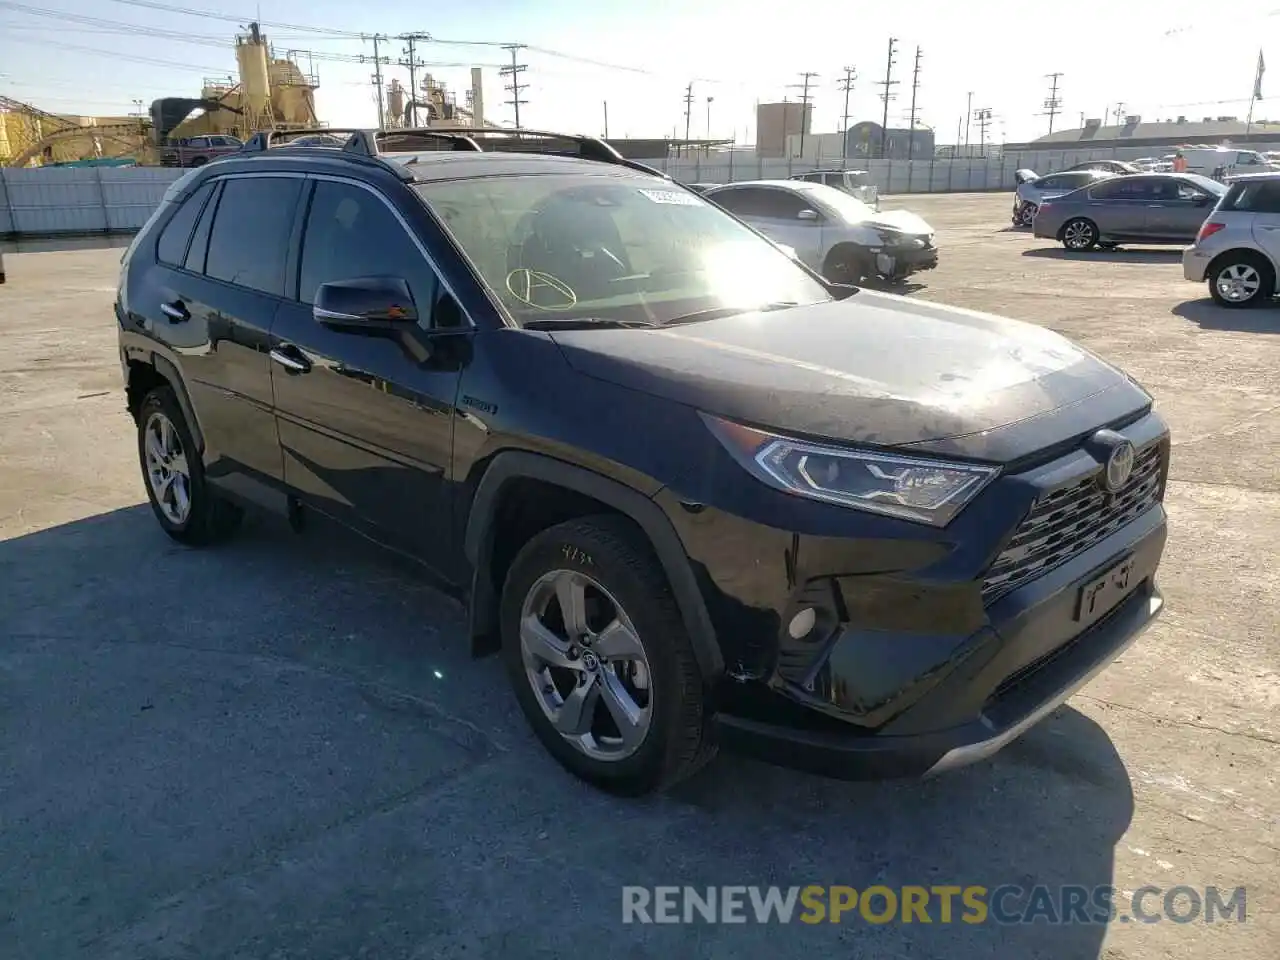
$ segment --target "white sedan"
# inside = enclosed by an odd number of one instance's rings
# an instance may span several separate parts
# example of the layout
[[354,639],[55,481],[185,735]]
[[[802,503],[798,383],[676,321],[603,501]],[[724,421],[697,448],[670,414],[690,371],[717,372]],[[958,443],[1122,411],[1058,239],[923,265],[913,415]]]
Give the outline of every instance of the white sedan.
[[834,187],[797,181],[748,181],[710,188],[703,195],[779,244],[794,249],[797,258],[833,282],[856,283],[872,280],[898,282],[915,272],[934,268],[939,260],[932,227],[917,215],[902,210],[878,211]]

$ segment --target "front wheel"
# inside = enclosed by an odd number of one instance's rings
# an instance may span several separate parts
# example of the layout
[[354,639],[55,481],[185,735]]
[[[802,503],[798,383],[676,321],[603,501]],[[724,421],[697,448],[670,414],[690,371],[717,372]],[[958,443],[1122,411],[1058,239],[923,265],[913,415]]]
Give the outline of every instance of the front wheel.
[[1262,256],[1246,251],[1225,255],[1212,265],[1208,273],[1208,285],[1211,296],[1219,305],[1234,308],[1251,306],[1270,298],[1275,290],[1276,277],[1271,265]]
[[1098,242],[1099,234],[1097,226],[1090,220],[1086,218],[1075,218],[1065,224],[1062,234],[1062,242],[1065,248],[1072,251],[1081,252],[1092,249]]
[[713,756],[702,680],[689,637],[661,566],[638,530],[622,518],[600,516],[568,521],[538,534],[523,547],[508,572],[501,599],[503,659],[523,713],[548,751],[567,769],[584,780],[617,794],[637,795],[663,788],[691,775]]

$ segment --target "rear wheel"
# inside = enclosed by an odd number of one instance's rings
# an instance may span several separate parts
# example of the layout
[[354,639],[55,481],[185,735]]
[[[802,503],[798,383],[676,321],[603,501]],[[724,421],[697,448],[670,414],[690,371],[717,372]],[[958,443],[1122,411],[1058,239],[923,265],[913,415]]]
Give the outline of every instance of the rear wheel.
[[1275,291],[1276,276],[1271,264],[1261,255],[1248,251],[1240,251],[1223,255],[1212,264],[1208,272],[1207,282],[1211,296],[1219,305],[1235,308],[1255,305],[1270,298]]
[[1092,249],[1097,243],[1099,236],[1098,228],[1092,221],[1086,218],[1074,218],[1064,225],[1062,233],[1062,242],[1065,248],[1072,251],[1080,252]]
[[503,657],[521,709],[548,751],[574,775],[614,793],[635,795],[666,787],[692,774],[713,755],[701,675],[682,619],[663,572],[646,541],[633,526],[618,517],[598,516],[566,522],[542,532],[524,546],[510,568],[501,599]]
[[233,533],[242,518],[238,507],[217,497],[207,484],[200,455],[172,389],[166,385],[151,390],[140,404],[137,421],[139,458],[152,509],[162,528],[173,539],[188,545],[203,545],[223,539]]
[[1027,227],[1032,226],[1038,209],[1038,205],[1031,202],[1024,202],[1019,209],[1016,221],[1017,225]]

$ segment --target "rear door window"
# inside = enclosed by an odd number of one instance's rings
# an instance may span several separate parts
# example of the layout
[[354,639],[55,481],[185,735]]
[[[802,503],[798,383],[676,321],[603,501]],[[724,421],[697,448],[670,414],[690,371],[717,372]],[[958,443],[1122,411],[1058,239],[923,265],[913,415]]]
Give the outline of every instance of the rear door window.
[[1096,185],[1090,191],[1090,198],[1095,199],[1117,201],[1144,201],[1154,199],[1152,181],[1130,176],[1110,179]]
[[1238,183],[1231,188],[1231,193],[1221,209],[1260,213],[1280,214],[1280,180],[1261,180],[1252,182]]
[[226,179],[213,223],[208,248],[205,272],[209,277],[250,289],[278,296],[283,295],[285,267],[297,203],[303,181],[299,178],[271,177],[250,177]]
[[161,232],[157,243],[156,256],[160,262],[173,266],[183,266],[194,227],[213,189],[213,182],[202,185],[182,202]]

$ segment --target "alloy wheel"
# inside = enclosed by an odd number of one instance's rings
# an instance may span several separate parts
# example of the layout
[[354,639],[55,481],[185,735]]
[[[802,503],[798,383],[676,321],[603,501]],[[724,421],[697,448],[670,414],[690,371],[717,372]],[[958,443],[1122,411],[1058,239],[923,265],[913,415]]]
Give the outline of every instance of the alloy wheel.
[[1257,269],[1248,263],[1234,263],[1220,270],[1215,279],[1216,289],[1223,299],[1235,303],[1244,303],[1256,296],[1262,284],[1262,279]]
[[1071,249],[1082,250],[1092,246],[1095,241],[1095,231],[1092,225],[1085,220],[1073,221],[1066,226],[1063,236],[1065,244]]
[[176,527],[185,523],[191,512],[191,489],[190,470],[178,431],[172,421],[163,412],[150,413],[144,429],[144,447],[147,479],[156,502],[164,517]]
[[1019,224],[1023,226],[1032,226],[1038,208],[1036,204],[1028,202],[1023,204],[1019,212]]
[[559,569],[544,574],[530,588],[522,604],[519,630],[521,654],[527,679],[544,714],[562,738],[584,754],[596,760],[619,761],[633,754],[644,741],[652,722],[652,675],[646,652],[633,623],[615,597],[597,581],[581,572]]

